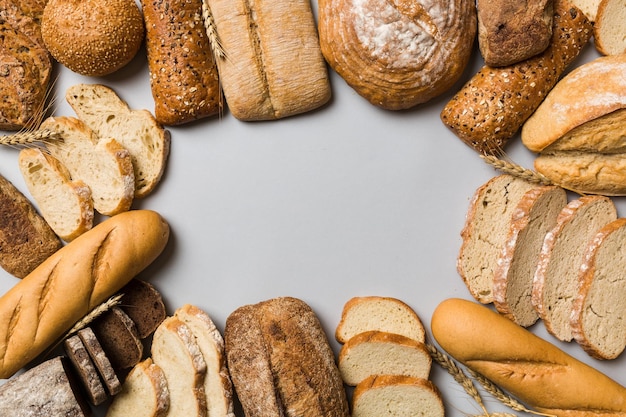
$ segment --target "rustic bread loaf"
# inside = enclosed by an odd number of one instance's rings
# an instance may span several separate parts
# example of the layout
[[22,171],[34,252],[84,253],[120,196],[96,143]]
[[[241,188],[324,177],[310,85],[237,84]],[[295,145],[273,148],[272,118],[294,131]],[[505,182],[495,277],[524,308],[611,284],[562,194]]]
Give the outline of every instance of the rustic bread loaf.
[[338,342],[345,343],[359,333],[375,330],[398,334],[420,342],[425,342],[425,331],[422,321],[413,309],[403,301],[392,297],[372,296],[352,297],[344,306],[339,323],[336,328],[335,337]]
[[476,0],[478,23],[478,42],[480,51],[486,65],[494,67],[511,65],[530,58],[544,51],[548,46],[552,38],[553,0],[536,0],[524,2],[501,0]]
[[65,340],[63,344],[65,351],[82,383],[84,390],[90,403],[98,406],[108,399],[108,395],[101,381],[99,373],[96,368],[79,335],[73,335]]
[[0,299],[0,378],[7,378],[35,358],[59,338],[90,311],[106,300],[157,258],[164,249],[169,237],[169,226],[157,212],[146,210],[132,210],[107,219],[54,253],[27,276],[6,292]]
[[40,264],[62,247],[62,243],[43,217],[39,215],[30,200],[23,194],[8,180],[0,175],[0,266],[9,273],[19,278],[25,277]]
[[626,267],[626,258],[623,245],[626,240],[626,218],[620,218],[608,224],[598,231],[590,241],[585,251],[579,277],[579,291],[573,302],[571,317],[572,333],[575,339],[588,354],[598,359],[614,359],[620,355],[626,346],[626,326],[623,321],[623,300],[626,293],[626,282],[623,277],[623,272]]
[[373,0],[355,2],[344,0],[323,0],[318,2],[320,45],[324,56],[331,67],[359,94],[376,106],[391,110],[407,109],[428,101],[446,92],[459,79],[466,67],[470,57],[476,33],[476,9],[473,1],[461,0],[440,0],[432,2],[420,1],[416,2]]
[[269,2],[253,1],[208,0],[208,4],[225,56],[217,61],[220,79],[227,105],[234,117],[246,121],[279,119],[319,108],[330,100],[331,92],[326,64],[320,50],[317,30],[310,2],[306,0],[285,0]]
[[206,364],[199,347],[189,327],[177,318],[170,316],[161,323],[154,333],[151,349],[151,356],[154,363],[161,368],[165,376],[169,392],[169,407],[166,416],[176,417],[180,416],[195,417],[207,417],[206,395],[204,391],[204,382],[207,369]]
[[558,215],[554,228],[547,233],[544,239],[536,270],[533,278],[532,303],[549,333],[562,341],[572,341],[570,321],[573,301],[577,294],[578,288],[578,276],[583,257],[584,250],[594,234],[604,226],[617,218],[616,207],[612,200],[603,196],[594,196],[590,195],[577,198],[569,202]]
[[417,378],[428,379],[431,369],[432,359],[424,343],[396,334],[377,331],[368,331],[356,335],[343,344],[340,351],[338,361],[338,366],[343,382],[350,386],[355,386],[371,375],[398,375],[409,376]]
[[38,148],[24,148],[19,152],[18,163],[23,179],[41,214],[57,236],[66,241],[70,241],[92,228],[94,219],[93,199],[90,188],[81,180],[74,181],[66,167],[56,158]]
[[154,115],[157,121],[164,125],[178,125],[202,118],[219,114],[222,107],[222,95],[216,65],[202,17],[202,0],[177,0],[166,2],[155,0],[142,0],[142,9],[146,30],[146,47],[152,95],[155,103]]
[[623,0],[601,0],[597,12],[597,18],[594,25],[594,32],[595,45],[598,51],[605,55],[614,55],[626,53],[626,29],[623,24],[626,19],[626,2]]
[[533,410],[560,417],[589,417],[601,415],[626,416],[626,388],[590,366],[578,360],[541,338],[486,307],[470,301],[458,299],[450,299],[442,302],[433,313],[431,324],[433,335],[438,344],[453,357],[476,372],[483,375]]
[[556,186],[545,186],[535,188],[525,193],[515,208],[511,216],[506,239],[501,253],[497,261],[493,284],[494,307],[501,313],[523,327],[527,327],[535,323],[539,316],[532,303],[533,278],[539,259],[544,239],[547,233],[555,226],[558,215],[567,203],[567,195],[564,189]]
[[133,110],[109,87],[99,84],[75,84],[66,90],[66,99],[79,118],[101,138],[115,138],[131,155],[135,178],[135,198],[141,198],[149,195],[159,183],[164,172],[169,153],[171,137],[169,131],[160,125],[148,110]]
[[142,341],[139,336],[135,324],[125,312],[119,306],[115,306],[98,317],[91,325],[95,333],[103,348],[107,353],[112,365],[115,370],[120,371],[131,368],[143,359],[144,348]]
[[170,397],[166,378],[161,368],[153,362],[151,358],[146,358],[131,369],[124,381],[121,392],[114,397],[111,402],[106,411],[105,417],[165,417],[169,408]]
[[134,323],[136,328],[138,337],[144,339],[151,335],[166,317],[166,310],[162,296],[155,286],[145,280],[139,279],[133,279],[120,290],[122,296],[119,306]]
[[440,392],[432,382],[424,379],[405,376],[389,375],[369,376],[355,387],[352,398],[352,417],[406,416],[404,415],[419,416],[444,417],[445,413],[444,403]]
[[[42,37],[41,30],[41,19],[47,0],[0,0],[0,20],[5,21],[20,32],[26,35],[42,48],[47,53]],[[49,72],[53,68],[49,67],[39,69]]]
[[481,303],[488,304],[494,301],[493,288],[496,268],[498,260],[504,248],[512,215],[524,194],[538,186],[509,174],[503,174],[492,178],[478,188],[475,192],[470,202],[461,234],[462,243],[457,260],[457,270],[473,297]]
[[582,12],[573,6],[566,0],[555,0],[551,43],[544,52],[529,59],[510,66],[495,68],[484,66],[461,88],[445,106],[440,115],[442,122],[452,130],[460,139],[481,154],[500,154],[508,141],[515,135],[557,82],[565,70],[574,60],[592,36],[592,25]]
[[99,374],[101,380],[107,390],[108,395],[113,396],[119,393],[121,389],[121,382],[107,355],[91,327],[86,327],[78,331],[77,335],[80,339],[84,347],[88,353]]

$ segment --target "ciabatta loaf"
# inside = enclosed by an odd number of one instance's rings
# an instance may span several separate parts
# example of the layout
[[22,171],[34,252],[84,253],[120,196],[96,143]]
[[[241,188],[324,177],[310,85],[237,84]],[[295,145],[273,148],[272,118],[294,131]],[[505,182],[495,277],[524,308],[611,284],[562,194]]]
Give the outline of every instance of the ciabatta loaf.
[[426,102],[448,90],[461,76],[469,60],[476,33],[476,10],[474,2],[465,0],[409,1],[364,0],[360,1],[338,0],[323,0],[318,3],[320,43],[323,54],[329,64],[354,90],[374,105],[391,110],[407,109]]
[[34,359],[58,339],[91,310],[105,301],[156,259],[165,247],[169,237],[169,226],[157,212],[146,210],[132,210],[109,218],[69,243],[49,257],[27,276],[6,292],[0,299],[0,378],[7,378]]
[[549,333],[562,341],[572,341],[572,336],[570,321],[573,301],[576,297],[578,290],[579,271],[582,263],[584,250],[594,234],[604,226],[617,218],[616,207],[612,200],[603,196],[593,196],[589,195],[574,199],[568,203],[558,215],[554,228],[547,233],[543,242],[539,259],[533,278],[532,297],[532,303]]
[[457,360],[487,378],[532,409],[544,413],[560,417],[595,417],[599,415],[626,416],[626,388],[590,366],[580,361],[501,315],[477,303],[460,299],[448,299],[439,304],[432,315],[431,328],[435,339],[441,347]]

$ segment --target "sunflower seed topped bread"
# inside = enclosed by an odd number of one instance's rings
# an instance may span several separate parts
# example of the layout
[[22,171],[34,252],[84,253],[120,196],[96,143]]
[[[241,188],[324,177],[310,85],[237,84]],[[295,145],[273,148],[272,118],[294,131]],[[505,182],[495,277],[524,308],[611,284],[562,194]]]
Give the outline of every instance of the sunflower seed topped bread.
[[505,244],[512,216],[518,204],[526,193],[538,186],[519,178],[507,174],[503,174],[492,178],[477,189],[472,198],[466,216],[465,224],[461,232],[462,243],[457,260],[457,270],[473,297],[481,303],[488,304],[494,301],[493,288],[496,266]]
[[377,331],[368,331],[357,335],[349,339],[342,347],[339,354],[338,365],[344,383],[350,386],[355,386],[371,375],[402,375],[425,379],[429,377],[432,363],[432,359],[424,343],[396,334]]
[[567,195],[564,189],[556,186],[544,186],[535,188],[525,193],[513,211],[508,228],[506,239],[494,273],[493,289],[494,305],[497,310],[520,325],[526,327],[532,325],[538,318],[537,312],[532,304],[533,279],[545,236],[555,226],[557,217],[567,203]]
[[107,393],[102,383],[98,372],[82,341],[78,335],[74,335],[64,341],[64,349],[82,383],[90,403],[98,406],[108,399]]
[[580,281],[578,294],[573,303],[571,318],[572,333],[575,339],[588,354],[598,359],[614,359],[620,355],[626,346],[626,326],[623,320],[624,313],[623,298],[626,293],[626,283],[623,272],[626,267],[626,258],[623,245],[626,240],[626,218],[619,218],[600,229],[591,240],[585,251],[582,265],[580,269]]
[[580,266],[582,262],[584,250],[594,234],[604,226],[617,218],[616,207],[612,200],[606,197],[589,195],[574,199],[568,203],[559,214],[554,228],[547,233],[544,239],[539,259],[533,280],[532,303],[549,333],[562,341],[571,341],[573,337],[571,332],[570,319],[573,301],[577,295]]
[[9,181],[0,174],[0,266],[9,273],[19,278],[25,277],[41,263],[62,247],[62,243],[43,217],[39,215],[30,200],[23,194]]
[[555,0],[553,21],[552,38],[548,47],[540,54],[519,63],[504,67],[496,68],[484,66],[461,88],[445,106],[440,115],[443,123],[450,128],[464,142],[481,154],[500,154],[505,145],[519,130],[558,81],[565,70],[574,60],[592,36],[592,25],[582,12],[573,6],[566,0]]
[[66,99],[81,121],[97,134],[98,138],[114,138],[130,153],[134,170],[135,184],[135,197],[140,198],[149,195],[160,181],[165,169],[170,147],[170,133],[160,125],[148,110],[133,110],[110,88],[100,84],[76,84],[66,90]]
[[331,91],[326,64],[320,50],[318,34],[310,2],[306,0],[280,0],[269,2],[254,0],[208,0],[208,4],[225,56],[217,61],[220,80],[229,110],[238,119],[248,121],[277,119],[306,112],[320,107],[330,101]]
[[323,55],[329,64],[355,91],[374,105],[391,110],[407,109],[428,101],[446,92],[461,76],[469,60],[476,33],[476,10],[474,2],[466,0],[408,1],[365,0],[361,1],[337,0],[322,0],[318,2],[320,43]]
[[626,1],[622,0],[601,0],[598,9],[597,18],[594,25],[594,33],[595,45],[598,51],[605,55],[613,55],[626,53],[626,29],[623,23],[626,19]]
[[340,320],[336,328],[335,337],[338,342],[345,343],[351,338],[360,333],[375,330],[398,334],[420,342],[425,342],[425,330],[421,320],[412,308],[402,301],[393,297],[372,296],[352,297],[344,306]]
[[42,216],[58,236],[65,241],[70,241],[92,228],[94,219],[94,210],[91,189],[81,180],[73,180],[67,168],[56,158],[50,154],[38,148],[25,148],[19,152],[18,164],[27,187],[37,205]]

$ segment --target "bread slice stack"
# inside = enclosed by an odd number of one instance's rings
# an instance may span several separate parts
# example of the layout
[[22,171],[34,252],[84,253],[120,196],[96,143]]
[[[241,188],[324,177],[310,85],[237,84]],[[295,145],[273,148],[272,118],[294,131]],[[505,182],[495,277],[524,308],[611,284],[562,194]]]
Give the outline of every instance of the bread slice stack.
[[378,296],[364,296],[351,298],[345,305],[335,333],[336,339],[343,344],[339,354],[338,366],[345,384],[355,386],[352,398],[352,415],[363,417],[387,415],[395,416],[406,415],[418,415],[443,416],[445,411],[441,396],[437,388],[429,378],[432,361],[430,354],[425,344],[425,329],[420,319],[413,309],[405,303],[395,298]]

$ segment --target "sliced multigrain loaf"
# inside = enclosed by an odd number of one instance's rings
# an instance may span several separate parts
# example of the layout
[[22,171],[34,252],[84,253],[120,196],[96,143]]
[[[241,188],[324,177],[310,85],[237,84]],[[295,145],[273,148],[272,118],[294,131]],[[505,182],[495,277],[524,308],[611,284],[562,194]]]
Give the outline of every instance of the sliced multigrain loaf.
[[151,355],[153,362],[163,370],[169,391],[170,403],[166,416],[177,417],[181,416],[192,417],[207,417],[206,395],[204,391],[204,382],[207,370],[206,363],[191,330],[187,325],[177,318],[170,316],[161,323],[154,333],[151,349]]
[[184,322],[190,329],[199,347],[207,366],[207,371],[204,382],[204,389],[207,399],[208,417],[234,417],[233,388],[227,366],[223,337],[208,314],[196,306],[186,304],[176,310],[174,316]]
[[425,342],[425,329],[421,320],[414,310],[404,302],[393,297],[371,296],[352,297],[344,306],[341,317],[335,332],[335,338],[340,343],[344,343],[357,334],[375,330],[398,334],[421,342]]
[[25,277],[43,261],[62,247],[62,243],[43,217],[39,215],[30,200],[23,194],[7,179],[0,175],[0,266],[9,273],[19,278]]
[[444,417],[445,413],[444,403],[440,392],[432,382],[426,379],[393,375],[375,375],[367,378],[357,385],[354,391],[352,399],[352,417],[374,417],[387,416],[391,417],[414,416]]
[[338,367],[344,383],[350,386],[355,386],[370,375],[401,375],[427,379],[430,374],[432,359],[424,343],[396,334],[377,331],[369,331],[355,336],[348,340],[341,348],[338,359]]
[[578,276],[584,250],[594,234],[604,226],[617,218],[616,207],[612,200],[603,196],[589,196],[581,197],[570,201],[557,217],[556,226],[546,234],[533,280],[532,302],[549,333],[562,341],[572,341],[570,322],[573,301],[576,296],[578,288]]
[[107,354],[102,347],[94,332],[89,326],[80,330],[77,334],[99,373],[101,379],[109,395],[115,395],[119,393],[121,389],[121,382],[109,359]]
[[600,229],[591,240],[585,251],[580,271],[579,284],[579,291],[573,305],[571,319],[572,333],[574,338],[589,355],[598,359],[613,359],[619,356],[626,346],[626,323],[623,319],[626,313],[626,306],[624,302],[626,295],[626,278],[623,273],[626,268],[626,252],[623,247],[626,240],[626,218],[619,218]]
[[120,307],[135,324],[139,338],[144,339],[151,335],[166,317],[166,308],[162,296],[155,286],[148,282],[138,278],[134,278],[119,291],[122,295],[120,302]]
[[65,351],[82,383],[89,402],[95,405],[99,405],[108,399],[108,395],[100,378],[99,373],[81,339],[77,334],[66,339],[63,344]]
[[477,189],[471,200],[466,216],[465,224],[461,232],[462,242],[457,261],[457,270],[474,298],[481,303],[486,304],[493,302],[493,282],[497,261],[504,247],[507,237],[507,233],[513,212],[526,192],[538,186],[511,175],[504,174],[492,178]]
[[170,397],[166,379],[162,370],[158,365],[154,364],[151,358],[146,358],[141,362],[134,366],[125,378],[121,392],[113,398],[106,412],[106,417],[165,417],[169,408]]
[[101,315],[93,322],[91,326],[113,366],[118,371],[131,368],[139,362],[143,357],[144,349],[143,344],[137,332],[136,325],[124,311],[118,306],[116,306]]
[[508,226],[506,239],[494,273],[494,305],[498,311],[520,325],[526,327],[535,323],[539,316],[532,304],[532,291],[534,274],[538,263],[543,242],[546,235],[555,225],[557,217],[567,203],[567,195],[564,189],[556,186],[543,186],[528,191],[516,206]]
[[170,132],[162,127],[148,110],[133,110],[110,88],[100,84],[76,84],[66,90],[66,99],[80,119],[101,138],[114,138],[126,149],[130,152],[134,169],[135,191],[135,197],[141,198],[150,194],[160,181],[164,172],[170,148]]
[[623,22],[626,22],[626,0],[601,0],[598,7],[597,16],[594,27],[594,33],[595,45],[599,52],[605,55],[612,55],[626,53],[626,27]]
[[42,215],[55,233],[62,239],[69,242],[93,227],[94,213],[91,189],[81,180],[72,180],[69,172],[58,159],[38,148],[25,148],[19,152],[18,165],[27,187]]

